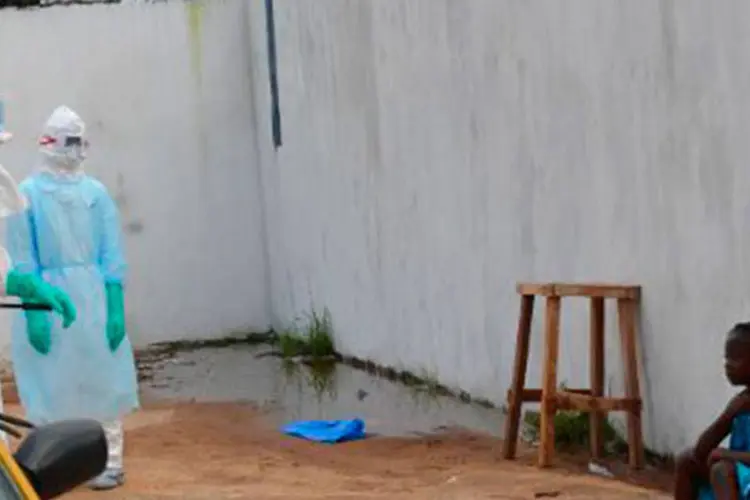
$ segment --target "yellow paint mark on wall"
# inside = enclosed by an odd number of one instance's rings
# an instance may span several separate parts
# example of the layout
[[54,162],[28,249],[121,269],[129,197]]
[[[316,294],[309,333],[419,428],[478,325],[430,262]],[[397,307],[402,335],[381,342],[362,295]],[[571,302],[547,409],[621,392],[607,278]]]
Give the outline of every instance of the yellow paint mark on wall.
[[192,69],[200,88],[202,81],[202,28],[205,5],[203,0],[191,0],[185,3],[187,11],[188,21],[188,34]]

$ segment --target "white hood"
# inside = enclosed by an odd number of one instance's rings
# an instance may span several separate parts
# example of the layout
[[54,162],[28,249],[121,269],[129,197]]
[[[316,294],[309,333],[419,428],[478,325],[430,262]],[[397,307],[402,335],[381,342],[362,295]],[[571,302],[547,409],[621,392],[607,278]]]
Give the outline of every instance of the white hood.
[[[86,156],[85,124],[78,114],[66,106],[59,106],[50,116],[44,126],[40,140],[40,149],[45,160],[45,166],[58,170],[62,170],[67,172],[76,171],[82,168],[82,164]],[[68,144],[69,139],[76,139],[78,144]]]

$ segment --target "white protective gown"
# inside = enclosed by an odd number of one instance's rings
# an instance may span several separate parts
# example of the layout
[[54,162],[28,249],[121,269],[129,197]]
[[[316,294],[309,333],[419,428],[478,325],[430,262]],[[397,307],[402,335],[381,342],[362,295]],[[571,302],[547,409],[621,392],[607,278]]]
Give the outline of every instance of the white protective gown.
[[[0,218],[19,212],[25,209],[27,205],[26,201],[19,191],[17,184],[9,172],[0,164]],[[0,246],[0,296],[6,296],[5,287],[8,272],[12,269],[12,263],[9,255],[4,247]],[[0,146],[6,143],[13,137],[9,132],[0,132]],[[2,397],[2,393],[0,390],[0,412],[3,412],[4,404]],[[7,437],[5,433],[0,432],[0,437],[7,445]]]

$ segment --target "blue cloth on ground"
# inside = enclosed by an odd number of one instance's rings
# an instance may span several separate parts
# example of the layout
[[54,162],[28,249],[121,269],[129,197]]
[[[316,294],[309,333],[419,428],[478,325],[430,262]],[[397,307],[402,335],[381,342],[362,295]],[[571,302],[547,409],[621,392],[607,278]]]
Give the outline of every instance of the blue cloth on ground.
[[321,420],[299,421],[288,424],[281,429],[284,434],[312,441],[332,444],[361,439],[365,437],[365,424],[363,420],[357,418],[348,420]]
[[[750,452],[750,413],[743,413],[734,418],[731,431],[729,449],[735,451],[739,451]],[[738,463],[735,465],[740,497],[743,500],[750,500],[750,466]],[[698,500],[715,500],[715,496],[710,485],[703,485],[699,493]]]

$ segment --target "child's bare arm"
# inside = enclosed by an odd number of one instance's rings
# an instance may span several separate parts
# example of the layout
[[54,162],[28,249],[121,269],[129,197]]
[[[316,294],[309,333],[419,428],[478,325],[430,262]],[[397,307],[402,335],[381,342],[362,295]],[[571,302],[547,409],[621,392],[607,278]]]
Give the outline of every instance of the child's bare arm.
[[729,412],[725,410],[699,437],[693,449],[694,458],[701,463],[705,463],[713,450],[718,447],[721,442],[728,436],[731,431],[733,415],[729,415]]
[[703,463],[705,463],[712,451],[730,434],[734,417],[741,412],[746,411],[750,411],[750,393],[747,389],[742,391],[732,398],[725,409],[719,416],[699,437],[693,450],[695,459]]
[[713,463],[720,461],[725,461],[745,464],[750,465],[750,452],[740,451],[736,451],[725,449],[717,449],[712,452],[710,456]]

